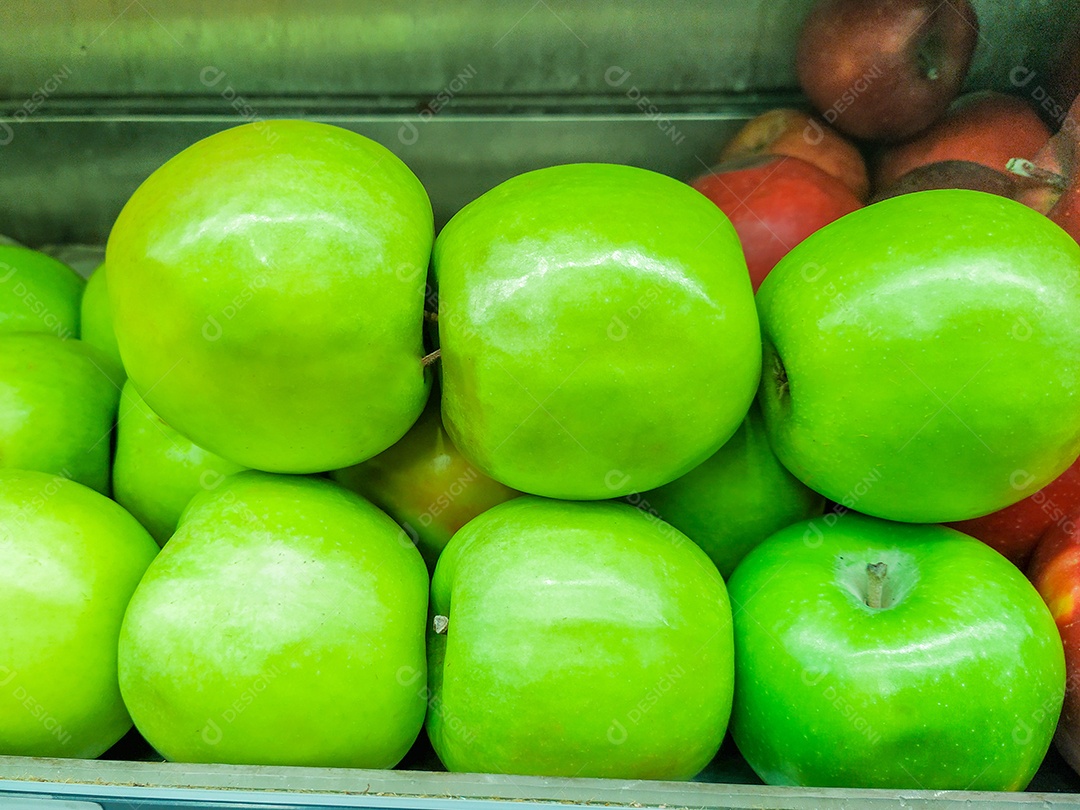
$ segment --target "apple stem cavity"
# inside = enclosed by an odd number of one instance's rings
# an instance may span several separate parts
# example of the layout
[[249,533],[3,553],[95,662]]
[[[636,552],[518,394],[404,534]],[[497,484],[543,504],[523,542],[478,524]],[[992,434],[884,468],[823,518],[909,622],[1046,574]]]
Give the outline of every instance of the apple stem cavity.
[[421,359],[421,364],[423,368],[427,368],[439,360],[441,356],[441,348],[429,353]]
[[778,399],[783,400],[788,394],[790,387],[786,369],[779,355],[774,353],[773,358],[773,372]]
[[939,35],[932,33],[921,44],[917,52],[919,67],[924,77],[929,81],[936,81],[940,79],[940,68],[946,45]]
[[448,628],[449,620],[447,616],[439,614],[434,616],[433,623],[433,629],[436,635],[446,635]]
[[1031,161],[1023,158],[1011,158],[1006,165],[1006,170],[1020,177],[1035,180],[1060,192],[1064,192],[1068,185],[1068,179],[1060,174],[1040,167]]
[[870,608],[879,609],[882,607],[884,584],[887,576],[888,567],[886,563],[882,562],[867,564],[866,569],[868,581],[867,596],[865,602]]

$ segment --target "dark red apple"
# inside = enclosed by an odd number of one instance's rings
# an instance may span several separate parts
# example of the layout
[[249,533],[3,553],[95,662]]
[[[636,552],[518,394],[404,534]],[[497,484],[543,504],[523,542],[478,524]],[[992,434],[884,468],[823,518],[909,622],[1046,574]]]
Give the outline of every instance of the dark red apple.
[[693,186],[712,200],[728,216],[739,235],[755,291],[774,265],[796,245],[812,233],[844,215],[862,207],[862,203],[845,184],[816,166],[797,158],[771,155],[721,163],[692,182]]
[[1049,94],[1062,109],[1067,109],[1080,94],[1080,23],[1076,23],[1069,29],[1065,29],[1059,41],[1060,45],[1051,67]]
[[965,95],[956,100],[943,118],[913,139],[886,149],[878,161],[874,179],[875,190],[886,188],[911,171],[921,166],[946,161],[967,161],[983,165],[1003,173],[1010,158],[1019,156],[1031,159],[1051,135],[1050,131],[1034,109],[1021,98],[991,91],[983,91]]
[[843,136],[827,124],[806,112],[792,109],[781,108],[769,111],[750,120],[725,146],[718,157],[720,162],[763,155],[782,155],[801,159],[816,166],[845,183],[859,199],[865,201],[869,193],[869,182],[865,162],[859,150]]
[[1080,774],[1080,514],[1074,513],[1070,518],[1049,530],[1038,544],[1028,571],[1028,576],[1050,609],[1057,625],[1064,647],[1066,666],[1066,687],[1064,704],[1054,740],[1059,751],[1072,768]]
[[[1042,489],[1012,505],[983,517],[947,524],[951,527],[983,541],[1020,567],[1024,567],[1042,536],[1052,527],[1062,525],[1070,515],[1080,509],[1080,459],[1059,477]],[[1019,472],[1013,486],[1023,487],[1024,483],[1023,473]]]
[[803,23],[797,46],[796,65],[800,85],[825,120],[845,133],[865,139],[899,140],[913,136],[942,116],[963,85],[978,37],[978,19],[968,0],[819,0]]
[[1036,181],[1035,185],[1019,195],[1018,200],[1044,213],[1080,242],[1080,97],[1076,97],[1060,129],[1039,151],[1030,162],[1019,157],[1008,164],[1012,171],[1023,177]]
[[919,166],[876,193],[871,199],[872,203],[904,194],[935,189],[965,189],[987,192],[1010,198],[1016,198],[1021,179],[1011,173],[995,170],[980,163],[951,160]]

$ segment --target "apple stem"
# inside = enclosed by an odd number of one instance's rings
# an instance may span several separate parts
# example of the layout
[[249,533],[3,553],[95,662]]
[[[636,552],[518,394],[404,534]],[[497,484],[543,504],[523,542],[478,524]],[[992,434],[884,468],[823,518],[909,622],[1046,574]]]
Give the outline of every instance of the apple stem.
[[868,587],[866,600],[866,604],[870,607],[879,610],[882,606],[883,591],[888,568],[886,563],[882,562],[871,564],[867,564]]
[[443,635],[447,633],[448,625],[449,621],[447,616],[439,614],[434,616],[433,623],[434,634]]
[[1061,174],[1039,167],[1031,161],[1023,158],[1011,158],[1006,165],[1007,171],[1024,178],[1035,180],[1056,190],[1064,192],[1068,185],[1068,179]]
[[436,350],[425,356],[421,359],[421,364],[424,369],[430,366],[440,359],[441,355],[441,349],[436,349]]
[[438,323],[438,312],[424,310],[424,320],[428,322],[434,323]]

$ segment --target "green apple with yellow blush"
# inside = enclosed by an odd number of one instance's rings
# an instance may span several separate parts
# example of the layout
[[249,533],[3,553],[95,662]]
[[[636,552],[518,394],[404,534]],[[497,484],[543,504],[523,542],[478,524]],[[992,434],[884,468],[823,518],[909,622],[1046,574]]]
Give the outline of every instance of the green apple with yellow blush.
[[441,424],[439,393],[434,391],[421,417],[403,438],[390,448],[372,459],[355,466],[332,472],[329,476],[341,485],[369,499],[396,520],[415,541],[429,568],[433,571],[439,556],[455,532],[476,516],[496,505],[522,494],[483,474],[458,451]]

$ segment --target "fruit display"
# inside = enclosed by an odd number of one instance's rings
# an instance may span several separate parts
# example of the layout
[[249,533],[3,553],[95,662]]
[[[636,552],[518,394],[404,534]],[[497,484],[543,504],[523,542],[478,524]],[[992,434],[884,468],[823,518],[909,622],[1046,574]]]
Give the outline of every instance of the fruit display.
[[[970,0],[811,0],[790,30],[788,83],[712,112],[662,119],[664,98],[704,108],[705,98],[677,80],[645,100],[646,68],[606,67],[604,102],[570,71],[582,128],[634,104],[628,126],[668,139],[665,164],[589,142],[585,156],[565,151],[556,96],[513,96],[489,63],[435,97],[476,92],[477,104],[419,127],[394,118],[416,100],[397,90],[363,95],[380,113],[321,115],[274,79],[262,112],[227,121],[197,112],[177,124],[167,152],[130,183],[95,246],[0,237],[0,805],[10,762],[40,760],[71,782],[73,760],[165,759],[179,779],[210,772],[296,792],[279,803],[306,807],[300,793],[373,794],[391,810],[406,807],[377,771],[446,771],[433,802],[479,785],[488,801],[595,787],[595,798],[543,794],[548,801],[607,804],[605,789],[629,790],[619,806],[697,806],[674,782],[761,782],[765,793],[699,796],[702,806],[860,805],[861,801],[1005,801],[994,792],[1080,790],[1080,106],[1070,95],[1077,52],[1064,46],[1029,82],[1024,64],[983,85],[992,13],[981,23]],[[519,126],[550,127],[550,151],[504,162]],[[450,174],[469,196],[451,206],[435,192]],[[575,34],[552,7],[534,14]],[[475,124],[498,118],[508,141]],[[205,67],[202,85],[216,88],[222,70]],[[238,67],[221,99],[243,84]]]

